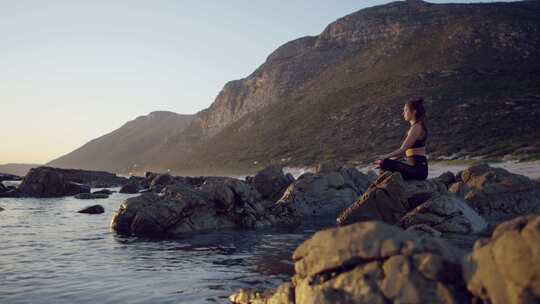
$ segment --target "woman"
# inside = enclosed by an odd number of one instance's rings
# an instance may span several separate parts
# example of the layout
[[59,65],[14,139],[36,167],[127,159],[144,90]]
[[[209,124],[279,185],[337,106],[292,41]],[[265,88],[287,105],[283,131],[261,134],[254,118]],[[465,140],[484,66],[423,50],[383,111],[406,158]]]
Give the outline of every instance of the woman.
[[[381,174],[386,171],[400,172],[404,179],[412,179],[423,180],[427,178],[428,174],[428,168],[426,155],[425,142],[427,138],[427,129],[425,123],[425,111],[422,98],[408,100],[404,106],[403,111],[403,118],[410,123],[410,127],[407,133],[407,135],[400,148],[388,154],[378,156],[375,162],[381,170]],[[401,158],[406,155],[407,164],[396,160]]]

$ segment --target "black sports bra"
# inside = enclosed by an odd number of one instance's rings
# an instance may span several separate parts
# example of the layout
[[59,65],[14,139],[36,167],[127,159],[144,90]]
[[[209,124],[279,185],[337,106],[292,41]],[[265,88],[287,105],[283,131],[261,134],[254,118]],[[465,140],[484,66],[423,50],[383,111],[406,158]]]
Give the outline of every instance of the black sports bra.
[[412,148],[418,148],[425,147],[425,142],[427,138],[427,130],[426,128],[422,126],[424,130],[425,134],[423,139],[421,140],[416,140],[411,147]]

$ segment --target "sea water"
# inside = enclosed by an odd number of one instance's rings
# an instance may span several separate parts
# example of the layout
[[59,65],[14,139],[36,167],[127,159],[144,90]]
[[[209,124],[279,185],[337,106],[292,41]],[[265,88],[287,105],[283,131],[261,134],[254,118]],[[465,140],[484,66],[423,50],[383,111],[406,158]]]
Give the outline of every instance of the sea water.
[[[79,200],[72,197],[40,199],[32,198],[0,198],[0,204],[5,210],[0,212],[0,303],[213,303],[226,303],[228,296],[240,288],[264,289],[274,287],[289,278],[293,270],[291,255],[295,248],[323,226],[291,230],[275,230],[253,231],[226,230],[210,233],[200,233],[173,239],[155,239],[119,236],[109,229],[112,216],[124,200],[133,195],[114,193],[110,198],[99,200]],[[98,203],[105,207],[105,214],[92,215],[76,213],[84,207]]]

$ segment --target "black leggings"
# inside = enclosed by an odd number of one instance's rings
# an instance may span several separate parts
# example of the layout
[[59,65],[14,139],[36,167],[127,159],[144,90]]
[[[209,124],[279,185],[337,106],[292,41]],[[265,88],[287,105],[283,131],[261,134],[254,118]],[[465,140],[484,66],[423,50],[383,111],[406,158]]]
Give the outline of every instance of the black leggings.
[[414,155],[407,158],[407,163],[402,162],[390,159],[383,159],[380,165],[381,175],[385,171],[400,172],[402,175],[405,180],[411,179],[424,180],[428,177],[428,169],[427,158],[424,156]]

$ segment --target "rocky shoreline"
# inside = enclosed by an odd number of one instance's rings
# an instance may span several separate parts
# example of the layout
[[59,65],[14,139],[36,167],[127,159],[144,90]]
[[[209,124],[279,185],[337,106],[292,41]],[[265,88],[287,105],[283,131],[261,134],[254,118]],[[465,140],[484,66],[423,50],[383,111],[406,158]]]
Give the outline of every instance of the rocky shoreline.
[[[290,282],[283,283],[275,290],[263,292],[240,290],[229,298],[234,303],[457,303],[485,300],[494,303],[535,303],[540,297],[537,289],[539,282],[533,273],[540,256],[529,252],[540,252],[540,217],[533,214],[540,214],[540,185],[532,179],[484,164],[472,166],[456,174],[449,172],[425,181],[406,181],[397,173],[386,173],[374,179],[352,167],[335,162],[320,164],[314,173],[306,173],[295,179],[284,174],[280,167],[269,167],[244,181],[225,177],[206,177],[192,178],[152,175],[139,182],[141,187],[149,185],[148,192],[125,201],[112,219],[112,228],[120,234],[160,237],[180,236],[189,233],[230,228],[241,229],[256,229],[268,227],[297,226],[310,221],[336,218],[337,228],[320,231],[297,248],[293,255],[295,273]],[[486,269],[493,267],[507,268],[514,257],[524,256],[523,263],[531,266],[515,272],[500,271],[494,279]],[[521,246],[507,248],[495,262],[490,256],[491,247],[504,246],[512,234]],[[523,229],[528,235],[519,234]]]
[[[175,237],[212,230],[233,229],[257,229],[301,226],[319,221],[335,221],[337,227],[320,231],[300,245],[293,253],[295,272],[291,279],[274,290],[263,291],[241,290],[230,296],[230,302],[237,303],[454,303],[486,301],[493,303],[536,303],[540,298],[540,190],[540,183],[536,180],[485,164],[475,165],[456,173],[447,172],[437,177],[423,181],[404,180],[399,173],[365,174],[353,167],[336,161],[319,164],[313,172],[304,173],[296,179],[278,166],[271,166],[243,180],[229,177],[182,177],[148,172],[144,177],[118,178],[123,183],[120,193],[141,193],[126,200],[112,218],[111,227],[117,234],[160,238]],[[55,197],[72,195],[80,199],[104,199],[113,192],[107,189],[91,192],[89,185],[119,185],[108,175],[84,173],[83,184],[74,182],[74,177],[62,169],[40,167],[31,170],[16,189],[0,186],[0,197]],[[93,214],[103,213],[103,206],[93,205],[78,212]]]

